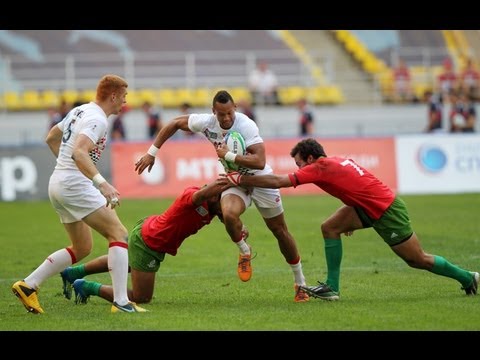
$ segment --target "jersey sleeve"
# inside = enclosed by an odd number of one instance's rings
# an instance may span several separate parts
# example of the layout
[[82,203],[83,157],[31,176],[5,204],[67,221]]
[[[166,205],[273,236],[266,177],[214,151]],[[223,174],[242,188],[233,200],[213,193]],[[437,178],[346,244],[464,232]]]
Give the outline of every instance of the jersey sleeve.
[[322,174],[318,166],[310,164],[304,167],[291,174],[288,175],[294,187],[298,186],[298,185],[310,183],[314,183],[322,179]]
[[91,139],[93,143],[97,143],[99,139],[103,137],[107,129],[107,121],[102,121],[95,117],[95,114],[86,114],[84,121],[84,125],[80,133],[85,135]]
[[236,113],[236,117],[243,117],[246,119],[242,119],[241,124],[238,130],[242,135],[245,141],[246,148],[254,144],[263,143],[263,140],[259,133],[259,130],[257,124],[245,115],[241,113]]
[[247,148],[252,145],[256,144],[263,143],[263,140],[259,134],[258,127],[256,131],[255,131],[252,129],[247,130],[245,138],[245,144],[246,148]]
[[201,188],[194,186],[193,186],[191,187],[186,188],[181,196],[181,201],[184,205],[193,206],[194,206],[193,199],[193,194]]
[[66,117],[63,119],[54,126],[57,126],[62,132],[64,131],[65,119],[68,117]]
[[209,114],[190,114],[188,121],[188,125],[189,129],[193,132],[202,132],[204,128],[208,125],[211,115]]
[[63,119],[56,124],[62,132],[65,130],[65,125],[70,123],[70,120],[73,115],[73,110],[72,108],[63,118]]
[[296,188],[299,184],[298,180],[295,173],[292,173],[288,174],[288,176],[294,188]]

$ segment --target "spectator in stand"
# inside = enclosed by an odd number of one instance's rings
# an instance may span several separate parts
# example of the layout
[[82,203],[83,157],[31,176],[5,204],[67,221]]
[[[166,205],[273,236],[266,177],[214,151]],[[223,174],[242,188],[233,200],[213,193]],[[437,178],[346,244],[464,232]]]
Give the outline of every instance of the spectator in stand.
[[258,125],[256,115],[253,107],[250,101],[246,99],[242,99],[237,102],[237,106],[238,112],[240,112],[246,115]]
[[300,114],[299,123],[300,131],[299,135],[302,137],[305,137],[313,135],[313,126],[314,118],[313,113],[310,107],[305,99],[300,99],[297,104]]
[[60,112],[54,107],[50,107],[48,110],[48,119],[49,117],[48,130],[49,130],[54,126],[59,123],[62,119]]
[[158,133],[162,127],[162,122],[160,112],[157,108],[153,107],[149,101],[145,101],[142,106],[142,109],[146,115],[147,119],[148,138],[151,139],[155,138]]
[[251,93],[254,105],[279,105],[277,90],[278,86],[278,81],[276,76],[274,72],[270,69],[265,61],[262,61],[257,64],[257,68],[252,71],[249,76],[249,86]]
[[412,93],[411,81],[411,77],[409,69],[403,59],[399,59],[398,66],[394,69],[393,73],[394,81],[394,100],[397,102],[409,102],[413,100]]
[[116,116],[112,123],[111,132],[110,131],[110,136],[113,141],[122,141],[126,140],[126,132],[125,127],[123,122],[124,116],[129,110],[128,105],[127,107],[126,105],[122,107],[121,112],[117,115]]
[[180,113],[183,115],[189,115],[191,113],[191,109],[192,107],[190,103],[186,102],[185,102],[180,105]]
[[52,108],[51,107],[48,111],[49,121],[49,126],[48,130],[49,130],[58,123],[63,120],[63,118],[67,115],[70,110],[70,106],[69,105],[66,101],[65,99],[62,99],[59,105],[58,109]]
[[453,64],[450,58],[446,58],[443,62],[443,71],[437,78],[437,90],[441,96],[442,100],[446,98],[451,91],[455,91],[458,86],[458,77],[455,73],[453,68]]
[[469,95],[464,92],[457,93],[452,93],[450,97],[451,101],[451,109],[449,117],[450,125],[450,132],[455,133],[461,132],[466,133],[470,133],[475,132],[476,112],[473,100]]
[[443,131],[442,125],[443,117],[443,97],[437,94],[433,94],[430,90],[425,93],[425,100],[428,105],[428,122],[427,127],[424,131],[428,133],[441,132]]
[[476,70],[475,65],[472,59],[468,59],[466,67],[460,76],[461,90],[467,94],[474,101],[479,100],[480,96],[479,88],[480,86],[480,73]]

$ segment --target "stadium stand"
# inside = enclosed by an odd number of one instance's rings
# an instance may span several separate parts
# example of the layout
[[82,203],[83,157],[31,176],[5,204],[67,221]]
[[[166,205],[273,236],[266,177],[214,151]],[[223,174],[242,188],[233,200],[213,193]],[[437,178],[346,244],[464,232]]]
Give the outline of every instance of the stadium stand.
[[[412,86],[415,99],[423,99],[425,92],[433,90],[435,80],[441,70],[441,64],[446,57],[453,52],[458,52],[458,50],[452,50],[455,35],[444,36],[451,31],[427,30],[418,31],[412,30],[397,30],[375,31],[373,35],[371,30],[336,30],[335,35],[338,40],[367,73],[372,74],[378,83],[385,101],[394,101],[394,82],[393,69],[397,64],[399,59],[403,59],[409,68],[412,79]],[[462,41],[463,47],[468,48],[467,41]],[[456,34],[457,38],[461,35]],[[385,36],[382,40],[381,35]]]
[[[393,86],[392,69],[399,58],[404,59],[411,73],[414,94],[420,99],[425,91],[432,89],[444,59],[449,56],[453,59],[457,72],[463,69],[467,58],[475,54],[470,47],[471,39],[479,37],[478,30],[386,30],[380,31],[364,30],[103,30],[0,30],[0,108],[8,111],[46,109],[63,98],[72,103],[91,99],[97,79],[107,72],[119,73],[129,80],[130,88],[129,104],[136,109],[145,101],[168,108],[175,108],[185,101],[197,107],[209,107],[212,93],[219,88],[228,88],[235,92],[235,98],[248,98],[247,75],[259,59],[266,60],[279,78],[281,102],[286,105],[294,104],[297,99],[304,96],[315,105],[367,102],[379,99],[390,100]],[[327,34],[336,41],[343,54],[330,44]],[[342,59],[346,54],[351,60]]]
[[[248,98],[247,75],[259,59],[266,59],[278,76],[281,87],[289,94],[301,86],[307,94],[310,86],[320,87],[325,86],[324,92],[336,85],[322,80],[323,73],[321,68],[311,62],[306,51],[289,34],[274,30],[147,30],[0,30],[1,61],[8,64],[6,73],[11,75],[12,80],[0,86],[0,107],[12,111],[26,109],[49,108],[54,100],[64,99],[69,103],[90,101],[98,78],[106,73],[118,73],[126,78],[130,85],[129,101],[132,107],[139,107],[146,99],[164,107],[176,107],[185,101],[199,107],[208,106],[213,89],[226,88],[235,89],[236,97]],[[315,96],[314,100],[317,104],[328,103],[339,103],[344,101],[339,88],[335,92],[340,95],[328,99]],[[294,44],[295,52],[287,45]],[[10,93],[17,92],[17,99]]]
[[466,36],[463,30],[442,30],[442,33],[445,39],[446,44],[451,57],[457,69],[462,69],[466,66],[468,59],[473,58],[471,49]]
[[476,60],[476,67],[480,66],[479,59],[480,61],[480,30],[463,30],[463,33],[470,47],[470,54],[469,52],[470,57]]

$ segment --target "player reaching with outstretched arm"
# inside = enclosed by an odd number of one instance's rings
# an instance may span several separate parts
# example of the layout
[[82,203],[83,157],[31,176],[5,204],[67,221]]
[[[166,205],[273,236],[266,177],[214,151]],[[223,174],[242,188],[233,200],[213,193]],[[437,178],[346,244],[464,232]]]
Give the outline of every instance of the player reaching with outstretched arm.
[[53,253],[35,270],[22,281],[18,281],[12,286],[12,290],[28,311],[36,314],[44,312],[38,301],[37,292],[40,285],[47,279],[87,256],[92,250],[92,228],[106,238],[109,243],[108,261],[113,287],[113,299],[112,312],[141,312],[146,311],[129,300],[127,293],[128,265],[127,230],[119,219],[114,208],[120,205],[119,192],[97,171],[96,164],[106,146],[106,141],[108,124],[107,116],[119,113],[126,100],[128,83],[122,78],[115,75],[105,75],[98,83],[95,101],[72,109],[64,119],[49,131],[46,142],[57,159],[55,168],[49,180],[49,194],[50,200],[71,241],[71,245]]
[[351,235],[354,230],[372,227],[400,258],[404,260],[410,267],[426,270],[435,274],[458,280],[467,295],[476,295],[480,273],[467,271],[451,263],[441,256],[428,254],[423,251],[417,236],[412,230],[407,209],[402,199],[395,195],[393,191],[368,171],[350,159],[327,156],[322,146],[314,139],[310,138],[298,142],[290,153],[299,169],[295,172],[287,175],[244,176],[238,173],[227,174],[223,177],[226,187],[231,185],[247,187],[251,186],[273,188],[294,187],[304,184],[313,183],[345,204],[321,224],[321,229],[325,244],[325,254],[327,265],[327,279],[316,286],[302,287],[309,295],[326,300],[338,300],[340,291],[340,268],[342,257],[342,249],[341,234]]
[[[196,233],[202,228],[210,223],[217,215],[221,221],[220,195],[222,186],[215,182],[201,188],[192,186],[185,189],[170,206],[166,211],[159,215],[153,215],[140,219],[129,234],[129,260],[131,271],[132,288],[129,292],[129,298],[136,303],[147,303],[151,301],[154,290],[155,277],[166,254],[175,256],[178,249],[186,238]],[[75,292],[75,303],[86,303],[90,295],[99,296],[111,302],[113,301],[113,290],[111,286],[84,280],[84,276],[97,273],[107,272],[108,268],[106,256],[102,256],[85,264],[67,268],[61,274],[63,282],[63,292],[66,298],[70,299],[72,294],[72,285]]]
[[[183,115],[172,120],[161,129],[147,153],[140,158],[135,164],[135,169],[140,175],[146,168],[149,172],[154,165],[156,153],[169,138],[179,130],[201,133],[210,141],[216,150],[224,143],[224,139],[227,133],[233,131],[240,133],[245,140],[247,156],[225,151],[221,158],[238,164],[242,172],[259,175],[272,173],[272,169],[266,162],[265,147],[256,124],[244,114],[236,112],[236,106],[232,97],[227,91],[221,90],[214,96],[212,106],[212,113]],[[238,275],[242,281],[249,281],[252,275],[250,246],[245,242],[246,238],[242,231],[243,227],[240,217],[251,204],[252,199],[263,218],[267,226],[277,239],[280,250],[294,274],[295,302],[308,302],[308,295],[299,289],[299,285],[305,285],[300,256],[294,239],[288,230],[284,217],[284,212],[279,189],[270,189],[254,188],[248,191],[241,187],[232,187],[222,193],[221,204],[225,227],[232,241],[236,243],[240,251],[238,266]]]

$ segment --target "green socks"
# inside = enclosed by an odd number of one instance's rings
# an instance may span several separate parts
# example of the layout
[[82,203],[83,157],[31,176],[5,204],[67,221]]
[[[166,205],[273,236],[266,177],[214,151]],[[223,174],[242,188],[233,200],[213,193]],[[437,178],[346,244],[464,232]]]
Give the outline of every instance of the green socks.
[[97,282],[91,281],[85,281],[82,286],[83,290],[87,296],[93,295],[95,296],[99,296],[101,285],[102,287],[102,284]]
[[327,278],[326,282],[330,287],[333,291],[339,292],[340,267],[343,253],[342,243],[341,239],[325,239],[325,252],[327,267]]
[[461,283],[463,287],[469,287],[472,283],[472,274],[468,271],[462,269],[457,266],[452,264],[442,257],[440,256],[434,255],[434,263],[432,269],[429,271],[435,274],[455,279]]
[[85,271],[85,264],[81,264],[83,265],[74,266],[69,268],[68,271],[68,276],[71,282],[73,283],[74,280],[83,278],[83,277],[87,275]]
[[[342,258],[342,243],[340,239],[325,239],[325,252],[327,267],[327,278],[326,282],[332,290],[339,292],[340,267]],[[440,256],[434,255],[434,264],[430,272],[439,275],[455,279],[461,283],[464,288],[469,287],[472,283],[472,273],[452,264],[442,257]]]

